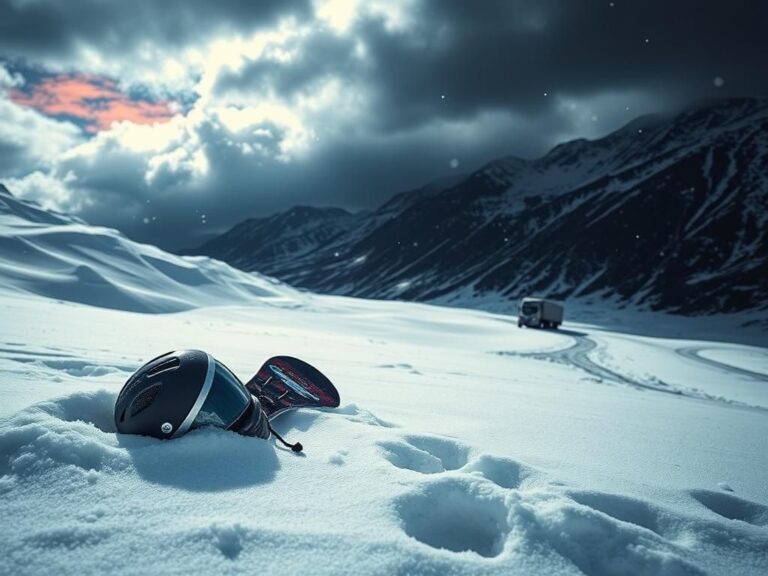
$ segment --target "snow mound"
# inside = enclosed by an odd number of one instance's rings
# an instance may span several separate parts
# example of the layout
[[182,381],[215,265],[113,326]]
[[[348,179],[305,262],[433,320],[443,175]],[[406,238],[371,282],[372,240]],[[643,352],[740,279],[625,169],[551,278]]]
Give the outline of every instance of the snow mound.
[[44,210],[34,203],[20,200],[3,192],[0,196],[0,288],[103,307],[140,312],[174,312],[209,305],[296,301],[299,297],[295,291],[278,281],[255,274],[244,273],[225,264],[205,257],[181,257],[169,254],[155,247],[130,241],[116,230],[88,225],[73,217]]
[[[117,435],[112,420],[114,391],[77,392],[32,406],[0,423],[0,498],[2,560],[6,573],[35,573],[45,569],[61,572],[76,565],[79,573],[121,572],[187,573],[190,561],[205,573],[236,571],[257,565],[275,574],[291,574],[311,566],[316,574],[398,573],[403,574],[606,574],[667,575],[705,574],[713,566],[723,571],[733,559],[757,573],[765,566],[767,508],[729,494],[695,489],[687,496],[702,504],[703,515],[693,516],[625,495],[572,489],[525,463],[476,450],[461,440],[388,426],[363,408],[349,404],[338,411],[298,411],[279,419],[282,433],[312,432],[306,455],[297,456],[269,442],[212,429],[201,429],[173,441]],[[111,562],[139,544],[142,550],[129,570],[122,570]],[[328,562],[315,563],[319,553]]]

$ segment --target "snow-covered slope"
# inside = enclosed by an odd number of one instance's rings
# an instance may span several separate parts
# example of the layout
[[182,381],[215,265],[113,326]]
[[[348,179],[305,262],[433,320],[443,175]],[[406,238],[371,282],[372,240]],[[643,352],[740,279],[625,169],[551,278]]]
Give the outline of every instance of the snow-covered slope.
[[146,312],[167,312],[183,310],[203,305],[256,302],[279,302],[299,298],[295,291],[275,280],[235,269],[221,262],[204,257],[181,257],[169,254],[155,247],[130,241],[115,230],[91,226],[73,217],[44,210],[37,205],[14,197],[4,186],[0,185],[0,290],[30,293],[99,306]]
[[265,269],[289,283],[322,292],[368,297],[434,301],[469,306],[539,294],[557,298],[609,298],[641,308],[692,314],[767,309],[768,294],[768,192],[768,101],[738,98],[704,105],[671,118],[653,117],[640,118],[607,137],[594,141],[578,140],[562,144],[540,159],[527,161],[512,157],[498,160],[430,195],[400,195],[320,249],[281,261],[278,267],[263,259],[251,259],[235,245],[230,249],[239,254],[237,264],[249,270]]
[[318,208],[303,206],[298,206],[272,217],[247,219],[199,248],[183,252],[190,254],[204,254],[223,261],[244,270],[250,270],[268,274],[292,264],[295,259],[306,255],[332,242],[341,234],[351,229],[362,220],[362,215],[354,215],[344,210],[336,208]]
[[427,199],[461,182],[464,176],[456,175],[437,179],[423,187],[396,195],[374,213],[363,212],[355,214],[336,208],[318,208],[299,206],[269,217],[247,219],[224,233],[198,247],[182,251],[183,254],[203,254],[229,263],[243,270],[273,275],[282,273],[295,267],[297,262],[311,260],[317,254],[325,254],[330,247],[349,240],[349,233],[353,231],[356,236],[364,236],[416,203]]
[[[304,308],[223,307],[152,316],[7,294],[0,299],[0,575],[180,574],[455,575],[765,575],[768,565],[768,350],[722,342],[700,342],[629,336],[575,324],[560,332],[518,329],[512,317],[407,303],[310,296]],[[118,389],[137,366],[157,353],[180,347],[203,347],[247,379],[268,356],[282,352],[307,359],[329,375],[341,392],[342,407],[328,411],[298,411],[276,420],[278,432],[305,445],[300,457],[272,442],[205,428],[171,441],[116,435],[111,414]]]
[[[1,191],[0,239],[0,575],[199,574],[438,575],[555,574],[636,575],[765,574],[768,568],[768,350],[719,339],[713,328],[728,334],[728,326],[710,318],[686,319],[681,334],[708,334],[708,341],[642,336],[569,322],[559,332],[519,329],[514,318],[483,312],[404,303],[302,294],[206,259],[181,259],[13,198]],[[330,411],[300,410],[275,421],[278,432],[305,445],[302,456],[263,440],[205,428],[171,441],[117,434],[112,420],[117,391],[136,368],[160,352],[200,347],[223,361],[245,380],[272,354],[301,356],[325,372],[340,389],[342,406]],[[626,328],[647,333],[659,330],[658,316],[636,315]],[[190,309],[172,314],[139,314],[118,307],[147,311]],[[666,314],[669,325],[682,321]]]

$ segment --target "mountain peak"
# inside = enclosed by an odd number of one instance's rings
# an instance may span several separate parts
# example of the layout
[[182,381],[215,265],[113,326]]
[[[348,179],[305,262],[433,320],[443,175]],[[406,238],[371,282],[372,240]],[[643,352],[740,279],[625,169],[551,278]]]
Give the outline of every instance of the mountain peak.
[[423,189],[396,195],[375,212],[329,227],[326,223],[313,227],[309,221],[252,230],[248,235],[220,238],[215,250],[203,251],[249,270],[261,270],[306,289],[354,296],[432,301],[469,306],[488,305],[507,310],[518,297],[533,293],[558,298],[610,298],[629,305],[686,314],[714,313],[765,308],[768,286],[764,273],[768,243],[764,167],[768,161],[768,100],[731,99],[690,108],[678,114],[643,116],[599,140],[578,139],[553,148],[545,157],[528,161],[510,157],[493,160],[450,187],[424,193]]

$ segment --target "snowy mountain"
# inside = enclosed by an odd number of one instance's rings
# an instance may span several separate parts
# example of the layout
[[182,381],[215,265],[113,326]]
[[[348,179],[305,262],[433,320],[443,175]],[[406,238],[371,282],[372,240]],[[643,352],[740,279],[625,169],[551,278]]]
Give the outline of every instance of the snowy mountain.
[[343,233],[351,229],[362,218],[339,208],[317,208],[305,206],[298,206],[272,217],[247,219],[220,236],[208,242],[198,249],[185,251],[189,254],[205,254],[245,270],[254,270],[253,262],[263,262],[258,271],[267,274],[272,270],[278,271],[291,264],[292,259],[303,256],[333,241]]
[[298,298],[295,291],[275,280],[244,272],[206,257],[181,257],[169,254],[155,247],[134,242],[112,229],[91,226],[74,217],[46,210],[35,203],[21,200],[13,196],[4,186],[0,184],[0,291],[29,293],[98,306],[144,312],[174,312],[204,305],[263,302]]
[[421,188],[398,194],[373,214],[364,212],[353,214],[339,208],[318,208],[299,205],[286,212],[263,218],[250,218],[238,224],[225,233],[196,248],[180,251],[187,255],[203,254],[224,261],[243,270],[275,275],[294,267],[298,259],[311,258],[317,253],[346,239],[351,231],[356,230],[358,235],[370,232],[383,223],[393,218],[418,201],[424,200],[461,181],[460,177],[452,176],[438,179]]
[[432,301],[464,305],[511,300],[533,293],[562,299],[595,296],[650,309],[686,313],[713,313],[765,308],[768,297],[768,239],[766,235],[768,212],[768,102],[754,99],[734,99],[699,106],[674,117],[643,117],[600,140],[576,140],[558,146],[543,157],[532,161],[511,157],[492,161],[479,170],[430,193],[401,194],[359,221],[347,220],[348,228],[312,250],[281,254],[278,260],[252,250],[231,233],[201,249],[247,270],[264,270],[294,285],[322,292],[368,297]]
[[[77,574],[245,574],[257,567],[266,574],[368,575],[397,574],[482,576],[509,575],[764,575],[768,566],[768,486],[765,481],[768,450],[768,359],[764,334],[755,334],[758,347],[735,342],[744,335],[716,317],[683,318],[666,314],[623,311],[629,321],[618,331],[570,320],[563,331],[519,329],[510,315],[413,303],[299,294],[278,283],[205,258],[181,258],[18,199],[2,187],[0,199],[0,575]],[[300,456],[274,442],[205,426],[172,441],[117,433],[113,417],[117,395],[134,370],[159,353],[197,347],[217,357],[245,381],[270,355],[287,354],[307,360],[328,375],[342,394],[339,409],[289,411],[271,423],[278,433],[305,446]],[[396,198],[358,229],[363,239],[430,201],[440,207],[444,196],[461,192],[461,185],[444,191],[433,189]],[[344,249],[341,237],[328,243]]]

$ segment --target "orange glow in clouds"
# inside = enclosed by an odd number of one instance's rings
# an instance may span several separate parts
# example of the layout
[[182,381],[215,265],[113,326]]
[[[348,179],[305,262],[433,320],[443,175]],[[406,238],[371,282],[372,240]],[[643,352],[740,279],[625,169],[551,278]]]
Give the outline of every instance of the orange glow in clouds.
[[173,115],[168,101],[154,102],[132,99],[118,90],[115,82],[92,75],[73,74],[50,77],[32,86],[31,90],[13,90],[10,94],[12,100],[18,104],[31,107],[49,116],[68,116],[79,120],[85,124],[84,129],[91,133],[109,129],[113,122],[127,121],[139,124],[149,124],[167,122]]

